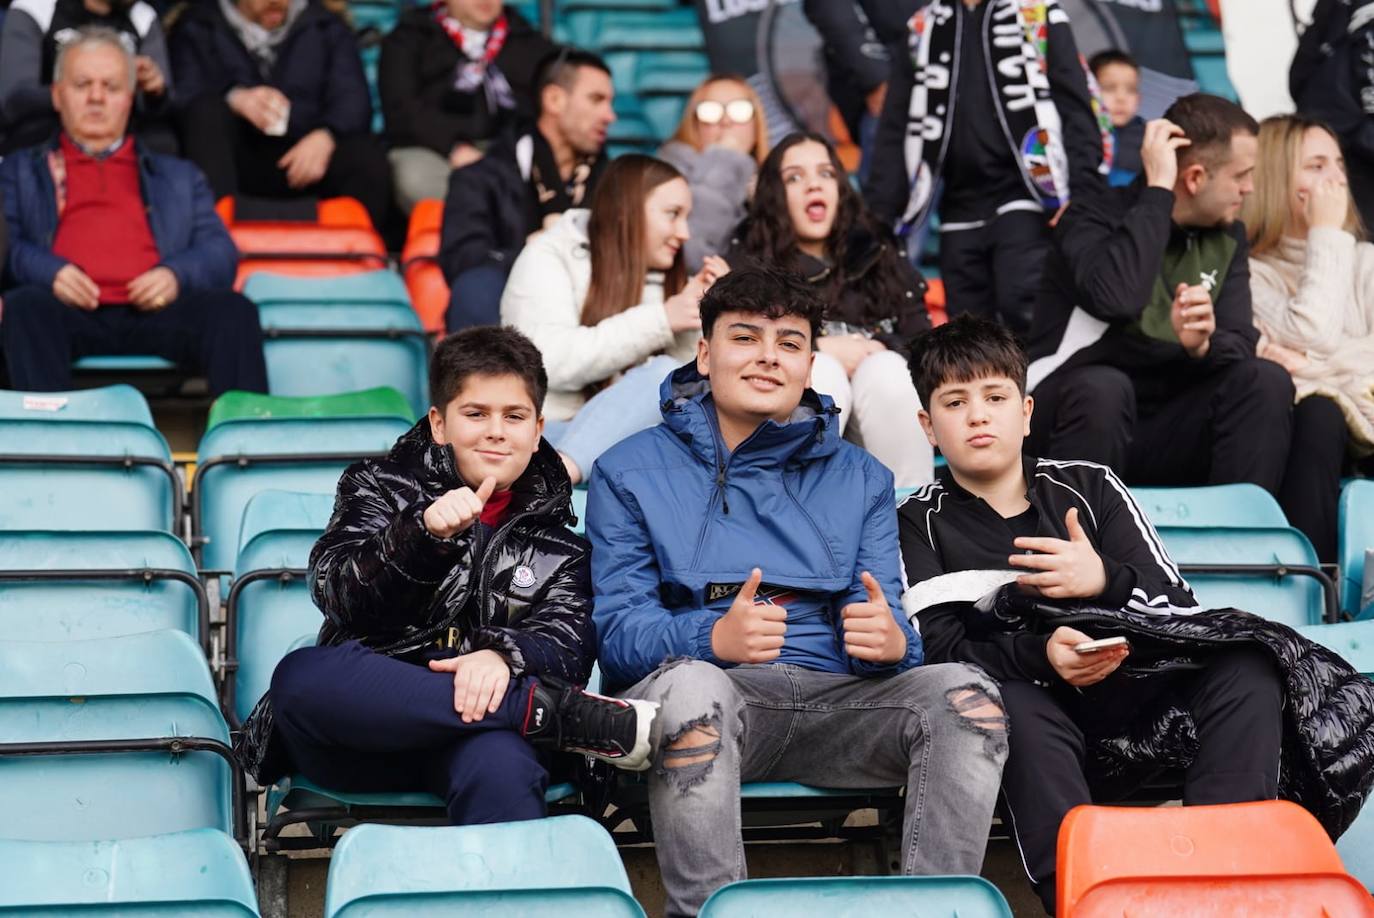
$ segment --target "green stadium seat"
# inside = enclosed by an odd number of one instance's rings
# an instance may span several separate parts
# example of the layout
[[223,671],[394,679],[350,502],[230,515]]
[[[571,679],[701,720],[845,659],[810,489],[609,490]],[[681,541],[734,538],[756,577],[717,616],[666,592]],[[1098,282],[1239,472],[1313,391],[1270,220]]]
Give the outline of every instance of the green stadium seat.
[[1294,627],[1319,623],[1335,609],[1334,587],[1319,568],[1314,549],[1304,535],[1293,528],[1184,527],[1161,526],[1157,528],[1170,557],[1178,564],[1203,608],[1237,608]]
[[988,881],[976,876],[860,876],[852,877],[794,878],[749,880],[723,886],[708,899],[700,913],[701,918],[780,918],[804,914],[819,914],[831,918],[869,918],[892,915],[917,915],[928,918],[1011,918],[1013,912],[1000,892]]
[[264,349],[270,391],[277,395],[308,396],[355,391],[376,386],[392,386],[403,393],[417,416],[428,408],[427,384],[428,340],[400,276],[392,271],[377,271],[326,278],[274,275],[259,271],[246,280],[243,293],[257,304],[265,338]]
[[252,879],[242,851],[230,836],[213,829],[197,829],[142,838],[88,842],[61,842],[0,839],[0,915],[53,916],[64,915],[103,918],[153,918],[159,916],[190,918],[244,918],[259,915]]
[[364,825],[348,831],[333,853],[327,881],[324,918],[379,918],[383,916],[524,916],[564,914],[582,916],[641,916],[645,913],[634,903],[623,864],[610,835],[592,820],[577,815],[491,825],[433,828]]
[[241,837],[238,778],[231,764],[228,730],[220,711],[208,664],[200,648],[182,631],[165,630],[127,636],[63,642],[0,641],[0,811],[0,837],[60,841],[101,841],[212,827]]
[[262,490],[287,490],[333,495],[343,469],[360,457],[386,455],[398,437],[412,426],[407,420],[393,416],[238,418],[221,422],[208,430],[200,442],[191,498],[192,536],[204,569],[227,570],[234,565],[239,544],[239,528],[250,497]]
[[395,417],[414,424],[416,417],[405,397],[393,387],[378,387],[360,391],[312,397],[285,397],[238,391],[226,392],[213,402],[207,420],[207,430],[225,421],[240,419],[347,417]]
[[189,551],[182,541],[165,532],[1,531],[0,536],[0,633],[6,640],[47,641],[112,637],[169,628],[183,631],[199,640],[208,641],[208,602]]
[[1347,614],[1357,617],[1374,617],[1374,608],[1361,610],[1361,601],[1366,551],[1374,548],[1374,481],[1360,479],[1348,482],[1343,489],[1339,502],[1338,533],[1341,607]]
[[154,426],[146,401],[138,391],[125,384],[61,393],[33,393],[0,390],[0,512],[0,529],[164,530],[177,531],[183,496],[167,443]]
[[1274,497],[1257,485],[1247,483],[1196,487],[1133,487],[1130,492],[1156,527],[1288,527],[1288,520]]

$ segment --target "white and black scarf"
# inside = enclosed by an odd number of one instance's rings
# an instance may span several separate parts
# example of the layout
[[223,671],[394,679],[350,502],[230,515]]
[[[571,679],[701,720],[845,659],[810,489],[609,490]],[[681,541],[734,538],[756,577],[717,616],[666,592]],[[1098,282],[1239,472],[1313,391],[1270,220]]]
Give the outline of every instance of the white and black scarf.
[[[984,0],[991,5],[983,19],[983,46],[998,119],[1029,194],[1049,209],[1057,208],[1069,198],[1069,172],[1059,113],[1051,97],[1047,68],[1047,45],[1050,25],[1069,21],[1055,0]],[[905,147],[909,197],[899,225],[903,230],[920,223],[930,206],[935,178],[941,172],[951,136],[960,71],[959,54],[968,12],[960,0],[933,0],[908,21],[908,47],[915,78],[909,103]]]

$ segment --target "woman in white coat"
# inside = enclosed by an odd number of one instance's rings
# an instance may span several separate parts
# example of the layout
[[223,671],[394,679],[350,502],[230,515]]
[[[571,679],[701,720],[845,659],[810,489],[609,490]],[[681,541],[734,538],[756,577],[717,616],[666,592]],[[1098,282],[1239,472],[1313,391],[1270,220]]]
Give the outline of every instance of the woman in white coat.
[[1258,355],[1284,365],[1293,377],[1297,398],[1288,468],[1278,497],[1291,523],[1309,536],[1323,563],[1336,561],[1337,507],[1342,474],[1351,459],[1374,454],[1374,246],[1367,242],[1348,186],[1340,146],[1327,126],[1299,115],[1266,118],[1260,128],[1254,193],[1248,197],[1242,214],[1250,243],[1251,290],[1255,323],[1261,333]]
[[526,245],[513,266],[501,302],[501,323],[518,328],[540,348],[548,376],[545,435],[560,451],[574,484],[589,474],[595,458],[622,438],[659,422],[658,392],[661,382],[673,369],[693,359],[700,334],[699,299],[712,282],[729,270],[720,258],[708,258],[700,273],[688,278],[683,259],[692,199],[687,182],[675,168],[651,157],[632,154],[615,158],[599,181],[589,209],[572,209]]

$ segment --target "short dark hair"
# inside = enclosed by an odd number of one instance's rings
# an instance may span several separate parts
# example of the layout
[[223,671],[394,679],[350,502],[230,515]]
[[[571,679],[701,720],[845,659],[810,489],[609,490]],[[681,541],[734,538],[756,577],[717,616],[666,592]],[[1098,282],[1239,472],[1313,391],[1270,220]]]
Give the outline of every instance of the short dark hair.
[[469,377],[476,375],[514,375],[524,382],[537,413],[541,414],[548,387],[547,376],[540,351],[524,334],[512,328],[493,326],[480,326],[466,329],[446,337],[436,348],[431,360],[430,375],[430,402],[441,411],[460,393]]
[[1098,52],[1089,59],[1089,68],[1094,77],[1098,76],[1102,68],[1116,64],[1125,65],[1139,72],[1139,66],[1133,57],[1126,52],[1118,49],[1109,49]]
[[605,61],[597,54],[569,45],[565,45],[545,56],[539,65],[535,85],[535,100],[541,100],[544,89],[551,85],[558,85],[566,91],[571,91],[576,82],[579,70],[588,67],[599,70],[610,76],[611,72]]
[[713,284],[700,300],[699,307],[703,336],[709,338],[716,320],[722,312],[735,311],[760,315],[773,319],[793,314],[808,320],[811,332],[811,345],[813,350],[824,319],[825,305],[815,288],[800,276],[792,272],[753,263],[732,270]]
[[1194,93],[1177,99],[1165,112],[1163,117],[1180,127],[1191,143],[1178,150],[1179,167],[1200,161],[1209,171],[1229,160],[1232,140],[1236,132],[1258,136],[1259,123],[1238,105],[1221,97],[1205,93]]
[[932,393],[941,386],[953,382],[967,382],[992,376],[1005,376],[1013,381],[1022,395],[1026,393],[1027,356],[1011,331],[1000,323],[966,313],[912,340],[909,362],[910,373],[922,405],[929,411]]

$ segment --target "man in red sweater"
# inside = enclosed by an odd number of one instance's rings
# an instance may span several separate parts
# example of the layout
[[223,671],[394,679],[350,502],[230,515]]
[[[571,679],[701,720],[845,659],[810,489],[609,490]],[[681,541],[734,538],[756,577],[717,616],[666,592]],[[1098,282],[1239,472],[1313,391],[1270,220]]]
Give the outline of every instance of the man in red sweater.
[[16,389],[50,391],[70,388],[72,360],[87,355],[152,354],[174,361],[186,372],[206,375],[212,395],[230,389],[267,390],[260,329],[255,305],[232,290],[238,254],[215,210],[206,180],[192,164],[144,150],[126,132],[134,96],[135,62],[114,31],[87,26],[59,50],[51,93],[63,127],[56,140],[12,154],[0,164],[0,182],[10,240],[0,332],[12,386]]

